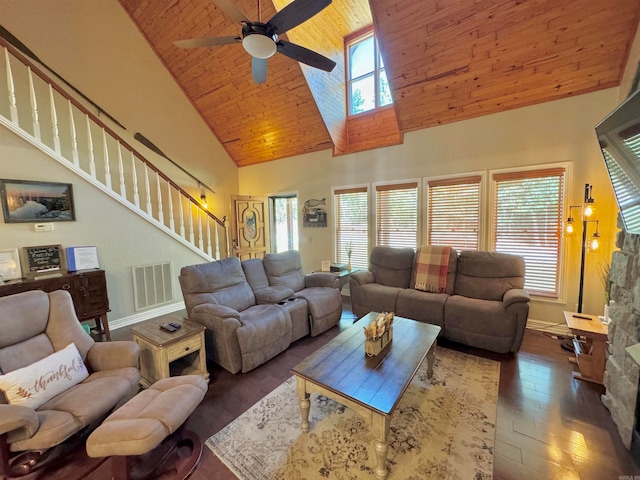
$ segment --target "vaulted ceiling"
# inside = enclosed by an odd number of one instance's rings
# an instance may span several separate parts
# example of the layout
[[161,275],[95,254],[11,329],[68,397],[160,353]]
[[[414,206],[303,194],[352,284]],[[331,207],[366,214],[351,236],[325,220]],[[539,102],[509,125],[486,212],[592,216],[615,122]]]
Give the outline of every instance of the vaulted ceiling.
[[[640,17],[639,0],[617,0],[613,3],[596,0],[338,0],[311,19],[282,36],[332,59],[338,64],[331,74],[313,69],[278,54],[269,59],[267,82],[258,86],[252,81],[250,56],[239,44],[212,48],[180,49],[172,41],[205,36],[239,35],[240,27],[210,0],[119,0],[238,167],[331,148],[335,155],[400,143],[403,133],[602,89],[618,85]],[[394,100],[393,107],[374,114],[365,114],[349,119],[347,115],[343,37],[374,23]],[[262,21],[269,19],[291,0],[260,0]],[[231,0],[249,19],[258,20],[258,0]]]

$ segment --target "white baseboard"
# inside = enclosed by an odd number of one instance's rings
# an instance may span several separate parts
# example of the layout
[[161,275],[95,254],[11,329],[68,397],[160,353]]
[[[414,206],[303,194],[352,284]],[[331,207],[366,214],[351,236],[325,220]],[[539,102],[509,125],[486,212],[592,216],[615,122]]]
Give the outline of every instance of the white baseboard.
[[528,318],[526,328],[532,330],[541,331],[554,334],[561,335],[571,335],[571,333],[565,322],[551,322],[547,321]]
[[109,326],[111,331],[128,326],[136,324],[140,322],[178,311],[186,308],[184,301],[166,305],[161,307],[144,311],[130,316],[121,318],[113,321],[109,320]]

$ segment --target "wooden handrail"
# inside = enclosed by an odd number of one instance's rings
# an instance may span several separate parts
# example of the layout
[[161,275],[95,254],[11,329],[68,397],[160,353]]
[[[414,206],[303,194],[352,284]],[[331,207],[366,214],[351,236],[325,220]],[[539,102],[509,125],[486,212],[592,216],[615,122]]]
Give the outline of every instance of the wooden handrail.
[[79,110],[92,119],[90,120],[103,129],[124,147],[131,152],[141,161],[157,174],[164,180],[200,209],[220,226],[225,227],[225,220],[219,218],[212,213],[202,207],[198,201],[187,192],[174,182],[138,151],[134,148],[112,129],[83,105],[70,95],[61,87],[48,75],[41,70],[35,63],[2,37],[0,37],[0,44],[8,49],[14,57],[20,60],[23,64],[27,66],[39,77],[63,97],[69,101]]

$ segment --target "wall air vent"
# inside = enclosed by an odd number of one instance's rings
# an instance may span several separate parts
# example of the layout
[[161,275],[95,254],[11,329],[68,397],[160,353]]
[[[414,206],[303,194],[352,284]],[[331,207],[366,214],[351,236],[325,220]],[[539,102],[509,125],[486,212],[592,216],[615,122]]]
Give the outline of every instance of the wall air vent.
[[135,310],[140,311],[174,302],[172,278],[173,280],[173,272],[172,261],[169,262],[132,267]]

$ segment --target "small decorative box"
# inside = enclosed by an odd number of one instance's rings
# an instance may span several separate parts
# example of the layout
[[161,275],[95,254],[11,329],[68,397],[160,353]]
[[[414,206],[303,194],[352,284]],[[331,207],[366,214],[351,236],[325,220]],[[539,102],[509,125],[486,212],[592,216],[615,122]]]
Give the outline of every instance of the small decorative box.
[[388,344],[392,340],[393,336],[393,327],[389,326],[387,330],[384,331],[381,336],[374,339],[369,340],[365,340],[365,352],[367,356],[377,356]]
[[393,335],[392,326],[394,316],[393,312],[383,312],[377,315],[376,320],[375,320],[365,327],[363,326],[365,338],[365,353],[369,356],[377,356],[387,345],[392,339]]

